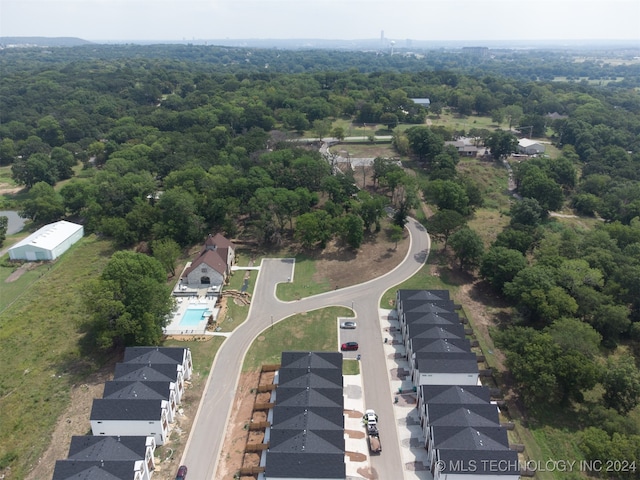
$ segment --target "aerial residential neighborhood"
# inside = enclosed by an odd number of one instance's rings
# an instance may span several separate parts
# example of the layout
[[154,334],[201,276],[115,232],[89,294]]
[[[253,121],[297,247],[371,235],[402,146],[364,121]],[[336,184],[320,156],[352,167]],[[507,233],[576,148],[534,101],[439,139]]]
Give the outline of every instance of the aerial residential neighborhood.
[[[512,5],[463,5],[459,2],[338,3],[204,2],[181,2],[42,2],[26,16],[22,1],[2,4],[2,33],[0,45],[0,355],[0,480],[521,480],[637,479],[640,444],[640,52],[635,2],[592,2],[589,9],[555,5],[553,15],[524,0],[543,19],[535,30],[513,21]],[[102,41],[94,37],[107,26],[130,39]],[[282,39],[255,39],[265,29],[282,32]],[[204,23],[222,37],[198,36]],[[245,39],[224,32],[231,28],[252,33]],[[549,41],[549,32],[577,37]]]

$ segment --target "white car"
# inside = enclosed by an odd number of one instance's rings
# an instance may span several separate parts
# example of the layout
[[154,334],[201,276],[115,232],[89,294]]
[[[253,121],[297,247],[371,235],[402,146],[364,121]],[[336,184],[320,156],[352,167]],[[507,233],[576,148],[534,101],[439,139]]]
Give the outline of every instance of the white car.
[[345,321],[340,324],[340,328],[345,329],[355,329],[357,325],[356,322],[350,321]]
[[368,409],[369,410],[366,410],[363,418],[364,424],[370,426],[377,425],[378,417],[374,410],[370,409]]

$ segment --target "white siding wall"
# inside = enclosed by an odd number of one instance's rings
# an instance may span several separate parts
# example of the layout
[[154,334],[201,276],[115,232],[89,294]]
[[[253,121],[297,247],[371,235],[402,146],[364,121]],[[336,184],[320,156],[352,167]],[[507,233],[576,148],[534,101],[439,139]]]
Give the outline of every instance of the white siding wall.
[[164,429],[160,420],[154,421],[109,420],[102,421],[96,420],[91,420],[91,424],[92,434],[96,436],[153,436],[157,445],[163,445],[167,438],[168,431]]

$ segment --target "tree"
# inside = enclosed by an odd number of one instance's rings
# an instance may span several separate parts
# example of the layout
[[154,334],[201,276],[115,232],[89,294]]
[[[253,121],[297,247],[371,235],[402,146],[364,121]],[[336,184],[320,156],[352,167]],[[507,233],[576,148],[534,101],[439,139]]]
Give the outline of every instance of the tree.
[[505,283],[503,289],[505,295],[517,304],[519,310],[523,313],[525,317],[534,322],[540,322],[548,324],[564,316],[572,316],[578,309],[577,302],[561,287],[556,284],[555,279],[556,273],[554,269],[548,266],[540,265],[535,265],[520,270],[511,282]]
[[521,225],[534,227],[539,225],[542,221],[548,217],[548,213],[535,198],[524,198],[520,201],[513,203],[510,209],[510,225]]
[[518,138],[509,131],[497,130],[492,132],[485,141],[485,145],[490,149],[492,157],[497,161],[517,151],[518,143]]
[[395,242],[394,250],[397,250],[397,246],[399,241],[403,239],[404,233],[404,229],[401,227],[397,225],[391,225],[388,232],[389,238],[391,241]]
[[428,127],[417,126],[406,129],[405,133],[408,138],[410,147],[413,153],[417,155],[420,160],[431,160],[441,153],[444,147],[444,139],[435,133]]
[[116,252],[109,261],[99,278],[89,284],[85,298],[91,321],[91,331],[96,344],[101,349],[122,348],[127,346],[144,345],[158,345],[162,342],[163,331],[173,306],[170,290],[166,285],[166,274],[160,262],[149,256],[124,250]]
[[6,238],[6,234],[8,229],[8,217],[6,216],[0,216],[0,247],[2,247]]
[[466,218],[460,213],[454,210],[444,209],[439,210],[427,220],[426,225],[428,231],[431,235],[444,242],[443,246],[443,250],[446,249],[449,238],[452,234],[466,224]]
[[497,334],[495,339],[498,345],[506,350],[507,364],[516,381],[519,393],[527,405],[532,406],[539,404],[560,404],[566,406],[572,401],[583,402],[582,392],[594,387],[598,377],[598,369],[593,359],[574,349],[565,349],[557,343],[549,332],[541,332],[528,327],[511,327]]
[[609,358],[603,373],[601,381],[605,391],[603,395],[603,403],[608,408],[612,408],[622,415],[626,415],[640,403],[640,370],[636,367],[634,358],[630,356],[624,356],[615,358]]
[[497,291],[501,292],[505,283],[512,281],[516,274],[527,266],[527,260],[521,252],[503,247],[499,246],[492,246],[482,259],[480,269],[480,275],[489,281]]
[[23,203],[23,208],[20,214],[23,218],[30,218],[37,224],[44,224],[59,220],[64,216],[65,212],[64,201],[61,195],[54,190],[52,186],[44,182],[39,182],[34,185],[29,192],[28,198]]
[[523,110],[521,106],[517,105],[508,105],[503,110],[504,116],[508,119],[509,123],[509,132],[513,126],[519,124],[520,120],[523,115]]
[[318,119],[313,121],[313,130],[318,136],[321,141],[331,130],[331,119]]
[[152,247],[153,257],[157,259],[171,276],[175,276],[175,269],[177,260],[181,253],[180,247],[173,239],[168,238],[153,241],[151,247]]
[[455,258],[459,261],[460,269],[469,269],[475,267],[479,262],[484,252],[484,245],[481,237],[474,231],[468,227],[464,227],[452,234],[450,240],[450,245],[454,252]]
[[50,185],[55,185],[57,178],[57,168],[48,155],[43,153],[36,153],[25,158],[15,161],[12,166],[12,177],[18,184],[22,184],[29,188],[39,182],[45,182]]
[[306,248],[312,248],[317,242],[320,246],[322,250],[325,248],[327,243],[333,235],[333,220],[329,213],[324,210],[318,210],[316,211],[302,214],[296,218],[294,237]]
[[452,180],[435,180],[428,183],[423,192],[426,199],[430,202],[434,204],[440,209],[453,210],[458,212],[463,215],[469,214],[469,200],[465,188],[457,182]]
[[73,175],[73,168],[77,163],[77,162],[72,153],[67,149],[60,147],[54,147],[51,152],[50,157],[56,169],[56,180],[62,180],[71,178]]
[[364,239],[364,223],[361,217],[353,213],[349,213],[340,219],[340,235],[343,241],[353,249],[356,250],[360,247]]

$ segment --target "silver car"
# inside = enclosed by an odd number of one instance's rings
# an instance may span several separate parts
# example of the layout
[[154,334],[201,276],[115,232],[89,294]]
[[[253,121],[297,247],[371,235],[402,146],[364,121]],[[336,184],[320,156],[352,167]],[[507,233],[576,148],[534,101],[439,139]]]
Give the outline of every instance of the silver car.
[[350,321],[345,321],[340,324],[340,328],[345,329],[355,329],[357,325],[356,322]]

